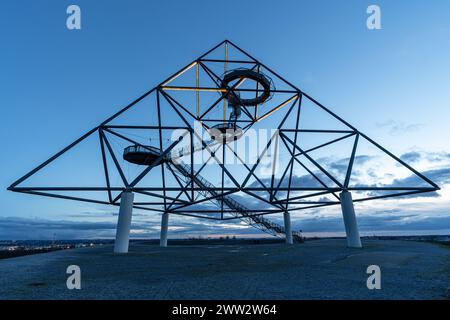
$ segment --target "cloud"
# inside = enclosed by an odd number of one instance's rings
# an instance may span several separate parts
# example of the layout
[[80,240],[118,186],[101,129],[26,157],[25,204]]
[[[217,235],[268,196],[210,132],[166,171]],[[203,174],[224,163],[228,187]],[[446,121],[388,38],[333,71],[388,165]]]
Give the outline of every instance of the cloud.
[[390,135],[397,135],[405,133],[414,132],[420,130],[424,125],[420,123],[410,123],[410,124],[402,122],[398,122],[393,120],[391,120],[381,123],[376,123],[376,126],[380,128],[387,128]]
[[419,152],[413,151],[412,152],[408,152],[401,155],[400,158],[402,160],[409,163],[413,163],[416,162],[421,159],[421,155]]
[[450,167],[446,167],[448,168],[435,169],[426,171],[423,172],[424,175],[439,185],[447,184],[450,183]]
[[[352,185],[355,187],[428,187],[432,186],[418,176],[411,172],[411,175],[403,178],[397,178],[392,174],[386,174],[380,175],[378,172],[372,171],[368,168],[363,171],[356,170],[356,164],[360,165],[368,163],[376,158],[375,156],[363,155],[355,157],[355,166],[352,175],[352,179],[357,178],[364,173],[369,175],[375,180],[383,181],[383,179],[387,177],[393,180],[391,183],[368,183],[360,182]],[[441,168],[422,171],[422,174],[439,185],[450,183],[450,166]],[[339,174],[346,173],[347,169],[348,159],[339,159],[332,162],[332,158],[321,158],[325,168],[334,170],[336,173],[330,172],[335,178],[339,180]],[[303,175],[292,175],[291,186],[314,187],[323,187],[316,178],[309,174]],[[409,152],[402,155],[403,159],[412,162],[417,161],[423,156],[416,152]],[[336,187],[331,183],[330,185],[331,180],[323,173],[315,169],[314,173],[319,179],[331,187]],[[283,187],[288,187],[288,178],[285,177],[279,186]],[[261,181],[266,185],[270,185],[271,178],[262,178]],[[412,197],[425,196],[439,196],[436,194],[432,194],[412,195]],[[260,185],[256,180],[249,186],[254,187],[260,187]],[[274,185],[277,186],[281,179],[275,178]],[[380,191],[375,191],[373,195],[383,193]]]
[[95,222],[67,221],[61,220],[57,221],[42,219],[23,218],[13,217],[0,217],[0,232],[2,239],[52,239],[55,234],[60,239],[71,239],[112,237],[114,234],[115,226],[115,222]]
[[[440,230],[444,233],[450,229],[450,214],[446,215],[440,215],[432,216],[416,214],[406,214],[399,212],[393,212],[386,211],[382,212],[375,212],[369,215],[358,215],[358,224],[360,231],[365,232],[390,231],[399,231]],[[343,221],[341,216],[317,216],[312,218],[304,218],[296,219],[293,225],[296,229],[300,229],[306,232],[340,232],[344,231]]]
[[429,162],[437,162],[450,161],[450,153],[444,152],[432,152],[430,153],[425,153],[425,155],[424,155]]
[[[74,239],[114,238],[116,230],[116,220],[105,222],[73,221],[69,220],[54,220],[35,218],[0,217],[0,234],[2,240],[49,240],[54,238],[67,240]],[[261,235],[262,232],[244,223],[238,219],[229,221],[212,221],[172,215],[169,230],[172,238],[181,238],[195,235],[224,234]],[[154,219],[148,215],[147,219],[134,219],[131,228],[131,237],[138,238],[158,238],[160,231],[160,219],[159,215],[153,215]]]
[[[432,187],[429,183],[413,173],[405,178],[398,178],[393,180],[392,183],[386,184],[371,184],[367,185],[363,184],[358,184],[354,187],[397,187],[401,188],[414,187],[420,188],[421,187]],[[422,174],[441,187],[447,184],[450,184],[450,168],[438,168],[440,169],[435,169],[423,171]],[[402,198],[436,198],[441,196],[437,191],[431,191],[433,192],[417,193],[418,194],[403,195]],[[374,190],[368,192],[367,195],[371,197],[376,196],[386,195],[398,192],[404,192],[402,191],[394,191]]]
[[400,158],[404,161],[411,163],[418,163],[421,161],[430,164],[434,163],[438,163],[442,164],[444,162],[449,162],[450,160],[450,153],[446,152],[430,152],[418,151],[414,150],[414,151],[407,152],[401,155]]
[[[432,187],[427,182],[416,175],[413,174],[405,178],[393,180],[392,184],[385,184],[379,186],[381,187]],[[438,169],[428,170],[421,173],[439,186],[450,184],[450,168],[442,168]],[[424,193],[407,195],[402,197],[408,198],[429,197],[440,197],[440,193],[433,191],[435,192],[430,192]],[[388,193],[385,191],[373,191],[368,194],[371,196],[375,196],[382,195]]]
[[[391,230],[438,230],[450,227],[450,212],[445,211],[443,215],[431,216],[438,211],[439,204],[447,210],[450,180],[450,154],[446,152],[409,151],[400,157],[409,163],[417,163],[424,175],[445,189],[437,192],[403,196],[401,202],[401,210],[375,210],[381,206],[371,202],[365,203],[364,214],[357,218],[362,231]],[[0,217],[0,237],[7,239],[52,239],[55,233],[58,239],[103,238],[114,238],[117,218],[117,212],[92,208],[79,213],[68,213],[68,217],[75,220],[53,220],[10,217]],[[244,224],[239,219],[225,222],[191,218],[172,215],[170,219],[170,235],[174,238],[223,234],[250,235],[262,236],[261,231]],[[388,186],[429,186],[414,174],[404,177],[398,178],[384,174],[384,167],[377,167],[371,171],[372,165],[378,163],[378,157],[370,155],[358,155],[355,160],[355,166],[365,164],[362,168],[353,172],[361,186]],[[342,220],[338,206],[326,208],[314,209],[293,213],[293,225],[297,229],[321,232],[332,232],[343,231]],[[132,236],[142,238],[159,238],[160,215],[137,210],[133,213]],[[327,157],[321,159],[321,163],[335,175],[345,173],[347,169],[348,158],[337,158]],[[268,207],[266,203],[243,193],[231,196],[249,208],[261,210]],[[299,175],[293,174],[291,184],[295,186],[321,187],[322,185],[310,174]],[[206,202],[201,205],[190,206],[189,210],[218,209],[210,203]],[[323,181],[330,185],[331,180],[317,169],[314,173]],[[429,202],[423,208],[416,206],[417,201],[408,198],[424,198],[423,203]],[[281,215],[270,215],[266,218],[283,224]],[[261,182],[270,187],[271,177],[263,177]],[[280,185],[286,188],[289,180],[285,178]],[[334,198],[321,197],[321,201],[334,201]],[[382,191],[373,191],[370,195],[381,195]],[[255,181],[250,185],[253,187],[261,185]],[[284,192],[278,191],[277,196],[282,197]],[[385,206],[391,203],[381,201]],[[430,198],[441,198],[433,200],[430,203]],[[275,186],[280,182],[276,178]]]

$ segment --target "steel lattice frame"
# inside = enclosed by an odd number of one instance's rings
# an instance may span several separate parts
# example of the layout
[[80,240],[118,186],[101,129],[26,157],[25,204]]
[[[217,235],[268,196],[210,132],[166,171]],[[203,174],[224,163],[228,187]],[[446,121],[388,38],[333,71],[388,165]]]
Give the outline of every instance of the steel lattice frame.
[[[13,183],[8,189],[17,192],[100,204],[119,205],[121,193],[126,190],[161,200],[157,202],[135,202],[134,207],[140,209],[217,220],[237,219],[237,216],[224,216],[232,211],[223,205],[222,198],[240,192],[266,204],[269,208],[248,210],[249,216],[255,216],[296,211],[340,204],[338,192],[345,191],[374,191],[393,192],[356,199],[355,202],[435,191],[439,189],[436,184],[351,125],[324,106],[280,76],[268,67],[229,41],[225,40],[119,111]],[[225,119],[209,119],[210,112],[218,106],[230,92],[253,92],[257,95],[260,91],[258,86],[254,89],[241,89],[236,85],[231,88],[222,88],[220,74],[216,74],[209,65],[214,63],[225,64],[239,64],[246,68],[259,71],[263,69],[285,85],[288,89],[273,89],[273,94],[282,93],[291,96],[261,115],[257,114],[258,108],[243,107],[243,112],[248,119],[238,120],[244,131],[286,106],[288,110],[277,128],[279,134],[270,138],[266,146],[265,151],[274,143],[282,143],[290,153],[291,158],[279,182],[272,174],[270,188],[261,183],[257,186],[249,184],[250,179],[261,182],[255,171],[264,154],[259,155],[257,162],[251,166],[241,161],[248,173],[243,182],[239,183],[210,148],[202,141],[211,158],[216,160],[221,169],[222,185],[212,187],[206,191],[195,184],[192,177],[200,176],[206,163],[198,170],[194,171],[194,166],[190,166],[190,178],[183,177],[174,166],[169,165],[162,169],[162,183],[160,187],[139,186],[139,183],[155,166],[147,166],[133,181],[128,181],[105,133],[107,133],[136,145],[145,146],[133,139],[118,132],[118,129],[131,129],[154,130],[159,131],[161,159],[177,146],[180,141],[175,141],[164,149],[162,142],[162,131],[167,130],[185,129],[188,137],[192,143],[196,135],[191,120],[200,121],[205,128],[209,128],[209,123],[217,123]],[[22,183],[88,137],[98,133],[105,177],[105,187],[20,187]],[[353,187],[349,185],[358,142],[361,137],[367,140],[429,185],[429,187],[375,187]],[[353,147],[344,181],[339,181],[327,170],[320,165],[309,153],[347,138],[354,138]],[[157,109],[158,126],[132,126],[110,124],[114,120],[151,94],[155,94],[157,98]],[[299,126],[302,104],[305,99],[348,127],[348,130],[323,130],[303,129]],[[195,112],[188,106],[182,104],[171,95],[171,91],[218,92],[222,95],[201,114],[197,105]],[[339,133],[343,136],[323,144],[304,150],[297,143],[298,135],[305,132]],[[297,186],[292,185],[294,163],[298,163],[320,183],[321,187]],[[185,125],[173,127],[161,125],[161,103],[163,99],[178,115]],[[207,58],[210,53],[223,45],[227,51],[230,45],[249,59],[245,60],[216,59]],[[107,192],[109,199],[105,201],[59,194],[65,191],[92,191]],[[170,83],[192,68],[196,68],[197,82],[194,86],[174,86]],[[111,187],[107,157],[111,157],[123,183],[122,187]],[[203,204],[209,201],[219,201],[218,209],[212,210],[200,210],[207,216],[196,214],[200,209],[190,210],[189,206]],[[320,176],[302,163],[300,155],[309,160],[323,176],[334,182],[333,188],[322,180]],[[203,71],[215,85],[214,87],[200,87],[198,81],[198,70]],[[332,201],[309,201],[308,198],[331,194],[336,200]],[[170,171],[177,181],[177,185],[167,186],[164,175]],[[284,128],[283,124],[289,116],[296,118],[296,128]],[[234,152],[228,144],[221,144],[222,152]],[[233,181],[234,187],[225,187],[223,182],[227,178]],[[300,196],[291,195],[300,191],[307,191],[312,193]],[[170,191],[179,193],[174,197],[166,194]],[[267,192],[267,197],[260,196],[257,192]],[[203,193],[201,200],[196,197],[197,193]],[[190,155],[192,164],[194,151],[192,148]],[[281,184],[285,179],[289,180],[287,186]],[[112,192],[119,192],[115,197]]]

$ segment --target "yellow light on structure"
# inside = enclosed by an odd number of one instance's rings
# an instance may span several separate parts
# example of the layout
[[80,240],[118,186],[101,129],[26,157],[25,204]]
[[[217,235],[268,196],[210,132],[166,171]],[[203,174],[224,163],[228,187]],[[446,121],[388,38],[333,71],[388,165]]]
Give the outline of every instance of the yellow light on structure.
[[241,79],[233,86],[233,89],[237,89],[248,79],[244,77],[243,78],[239,78]]
[[[225,42],[225,56],[224,71],[224,75],[227,71],[228,61],[228,44],[229,43]],[[223,99],[223,117],[224,125],[226,122],[226,99]]]
[[298,95],[294,95],[294,96],[285,101],[262,116],[256,120],[257,122],[265,118],[271,114],[278,110],[293,100],[298,97]]
[[202,125],[204,129],[208,130],[211,128],[203,122],[201,122],[201,126]]
[[188,87],[170,86],[165,86],[161,87],[162,90],[171,91],[169,90],[176,91],[195,91],[199,92],[203,91],[210,92],[226,92],[227,90],[223,88],[219,88],[199,87]]
[[185,68],[180,71],[168,80],[161,85],[164,86],[165,86],[189,70],[194,66],[198,64],[198,63],[199,62],[195,61],[189,65]]

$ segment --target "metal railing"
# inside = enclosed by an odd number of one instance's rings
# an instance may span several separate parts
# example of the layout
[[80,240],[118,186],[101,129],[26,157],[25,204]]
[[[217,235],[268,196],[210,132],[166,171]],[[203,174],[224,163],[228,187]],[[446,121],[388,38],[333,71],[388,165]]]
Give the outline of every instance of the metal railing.
[[152,146],[134,145],[132,145],[125,148],[123,153],[125,155],[131,152],[153,153],[159,155],[161,154],[160,149],[157,148]]

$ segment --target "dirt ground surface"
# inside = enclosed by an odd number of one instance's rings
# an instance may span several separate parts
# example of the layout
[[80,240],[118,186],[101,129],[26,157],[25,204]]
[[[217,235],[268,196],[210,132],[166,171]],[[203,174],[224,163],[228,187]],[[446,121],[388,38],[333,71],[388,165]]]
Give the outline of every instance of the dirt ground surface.
[[[66,250],[29,256],[0,260],[0,299],[215,299],[436,299],[450,299],[450,247],[432,243],[389,240],[363,240],[363,249],[346,249],[345,240],[325,239],[287,246],[283,244],[207,245],[169,245],[166,249],[153,245],[134,243],[127,255],[113,255],[111,246]],[[66,284],[67,277],[66,270],[69,265],[78,265],[81,269],[81,290],[68,290]],[[381,269],[381,290],[369,290],[365,284],[369,276],[366,272],[369,265],[378,265]]]

